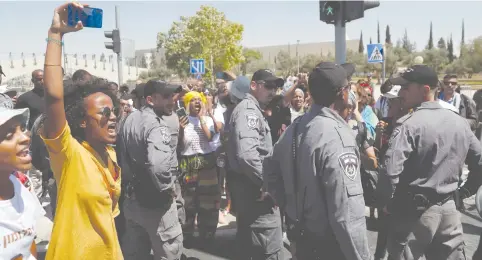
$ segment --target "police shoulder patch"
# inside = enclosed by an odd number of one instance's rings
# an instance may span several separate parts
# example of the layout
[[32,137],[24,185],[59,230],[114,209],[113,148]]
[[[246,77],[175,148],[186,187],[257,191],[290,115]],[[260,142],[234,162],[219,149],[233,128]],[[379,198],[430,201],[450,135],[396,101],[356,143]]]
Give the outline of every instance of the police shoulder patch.
[[393,130],[393,131],[390,137],[389,142],[389,146],[391,146],[394,139],[399,135],[401,131],[400,128],[401,126],[397,127]]
[[356,177],[358,172],[358,159],[357,155],[353,152],[347,152],[342,154],[338,156],[338,158],[340,165],[342,168],[346,176],[351,180],[355,180]]
[[246,122],[249,129],[256,129],[259,125],[260,121],[258,116],[254,113],[250,113],[252,112],[246,114]]
[[160,128],[161,137],[160,135],[160,137],[163,143],[167,145],[170,144],[171,140],[171,135],[168,130],[168,128],[163,126],[163,127]]

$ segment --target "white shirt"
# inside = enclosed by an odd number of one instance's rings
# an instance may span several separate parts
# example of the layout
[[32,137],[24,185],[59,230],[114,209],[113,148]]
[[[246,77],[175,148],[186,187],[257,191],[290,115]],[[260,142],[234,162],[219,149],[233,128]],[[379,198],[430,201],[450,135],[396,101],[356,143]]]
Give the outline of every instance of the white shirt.
[[[210,143],[202,130],[199,118],[197,117],[188,116],[189,123],[184,129],[184,136],[183,140],[184,148],[181,154],[187,156],[198,154],[207,154],[213,152],[212,147],[211,149]],[[208,127],[213,134],[214,132],[214,125],[213,120],[209,117],[203,115],[203,119]]]
[[25,188],[17,178],[12,174],[9,179],[14,184],[14,197],[9,200],[0,201],[0,259],[12,259],[22,255],[23,259],[30,260],[35,260],[36,258],[31,255],[30,249],[36,234],[36,220],[40,218],[45,213],[37,197]]
[[[223,125],[223,129],[225,124],[224,119],[224,113],[226,110],[226,108],[221,106],[222,105],[218,105],[214,110],[214,118],[216,122],[224,124]],[[215,151],[221,146],[220,133],[216,133],[213,137],[211,143],[210,141],[210,145],[213,151]]]
[[458,114],[459,114],[459,110],[451,104],[439,99],[438,102],[443,108],[448,109]]

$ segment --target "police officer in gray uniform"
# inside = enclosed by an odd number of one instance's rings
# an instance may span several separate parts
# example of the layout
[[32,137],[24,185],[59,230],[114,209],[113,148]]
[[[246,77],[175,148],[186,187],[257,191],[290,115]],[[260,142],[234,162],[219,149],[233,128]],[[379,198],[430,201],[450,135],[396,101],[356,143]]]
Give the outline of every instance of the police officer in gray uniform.
[[450,110],[444,108],[433,99],[438,83],[437,73],[425,65],[416,65],[401,73],[399,77],[390,79],[392,84],[402,86],[399,93],[404,107],[414,110],[397,121],[398,125],[392,133],[379,178],[388,180],[388,183],[380,180],[380,185],[384,183],[388,186],[381,190],[379,200],[386,205],[385,211],[392,215],[387,249],[390,259],[418,259],[425,254],[427,260],[465,259],[462,224],[459,213],[456,209],[453,194],[457,189],[461,171],[465,161],[468,165],[473,187],[465,186],[464,190],[475,191],[480,182],[482,167],[481,147],[466,120]]
[[139,110],[132,112],[125,120],[120,130],[117,143],[119,150],[122,167],[123,181],[127,184],[124,192],[126,197],[123,208],[126,220],[126,231],[121,243],[123,253],[125,260],[149,259],[152,247],[155,259],[180,259],[183,247],[183,237],[175,200],[175,174],[172,163],[176,153],[177,140],[173,140],[171,131],[178,128],[174,124],[180,125],[178,121],[169,120],[175,105],[173,96],[181,91],[181,86],[169,84],[159,80],[150,80],[145,86],[143,90],[146,105]]
[[268,201],[260,201],[263,181],[263,171],[262,167],[263,159],[272,151],[272,143],[270,129],[262,111],[262,107],[266,106],[275,95],[276,91],[284,84],[283,80],[275,76],[268,70],[258,70],[253,75],[250,86],[250,92],[233,110],[229,123],[229,138],[227,148],[227,154],[229,166],[233,173],[230,187],[233,198],[236,202],[237,222],[237,235],[239,250],[238,258],[243,260],[250,259],[256,260],[265,259],[274,260],[282,259],[282,250],[283,246],[280,214],[278,209]]
[[330,107],[341,98],[347,104],[350,87],[345,70],[339,65],[329,62],[321,62],[311,73],[308,80],[309,90],[314,103],[306,114],[300,117],[289,126],[274,147],[272,155],[266,158],[263,167],[265,178],[263,199],[272,200],[285,212],[288,223],[289,240],[296,243],[296,256],[298,260],[333,259],[342,260],[371,259],[368,243],[365,219],[365,206],[360,175],[360,154],[352,131],[341,116]]

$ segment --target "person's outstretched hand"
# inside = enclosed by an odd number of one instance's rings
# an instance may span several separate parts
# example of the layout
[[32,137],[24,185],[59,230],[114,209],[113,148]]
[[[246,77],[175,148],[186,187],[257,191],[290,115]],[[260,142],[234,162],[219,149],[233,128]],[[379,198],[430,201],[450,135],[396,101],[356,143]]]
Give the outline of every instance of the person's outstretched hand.
[[65,34],[66,33],[78,31],[83,29],[83,25],[81,21],[80,21],[73,27],[68,26],[68,6],[72,4],[72,6],[76,12],[81,12],[83,8],[87,6],[87,5],[80,4],[76,2],[70,2],[63,4],[55,9],[50,30],[55,33]]

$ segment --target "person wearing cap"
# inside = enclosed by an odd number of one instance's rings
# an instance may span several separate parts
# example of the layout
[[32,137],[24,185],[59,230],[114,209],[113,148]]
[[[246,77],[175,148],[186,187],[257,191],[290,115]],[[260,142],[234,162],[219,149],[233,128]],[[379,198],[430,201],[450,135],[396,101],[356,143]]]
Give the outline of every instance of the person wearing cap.
[[[173,85],[160,80],[150,80],[145,85],[143,91],[145,102],[145,106],[138,110],[133,112],[122,122],[117,143],[121,165],[123,172],[125,199],[123,203],[124,215],[127,223],[125,233],[121,240],[121,246],[125,259],[144,259],[149,258],[152,247],[155,259],[177,259],[181,256],[183,245],[183,238],[181,226],[179,221],[176,203],[174,199],[176,174],[172,166],[173,157],[177,156],[176,150],[177,144],[177,138],[172,138],[171,129],[179,129],[179,121],[166,120],[166,117],[171,116],[175,107],[174,95],[181,91],[181,85]],[[178,126],[171,126],[167,124],[175,124]]]
[[220,101],[226,106],[226,110],[223,114],[224,118],[224,122],[228,122],[228,124],[224,124],[223,133],[221,136],[222,147],[224,148],[225,152],[224,163],[224,167],[226,175],[226,186],[227,190],[226,194],[228,201],[227,205],[224,211],[227,212],[235,213],[236,210],[235,205],[235,198],[232,197],[231,192],[233,185],[232,176],[236,174],[231,168],[229,164],[229,160],[227,158],[227,153],[229,142],[230,130],[230,124],[229,124],[232,113],[238,103],[239,104],[246,96],[250,90],[250,79],[245,76],[239,76],[234,79],[234,81],[229,81],[227,82],[225,91],[220,95]]
[[[385,117],[381,117],[376,127],[376,135],[374,147],[378,150],[378,158],[383,158],[388,148],[388,142],[397,120],[408,113],[408,109],[402,108],[401,99],[397,96],[402,86],[387,84],[392,89],[385,90],[382,95],[385,99],[385,103],[388,110]],[[388,216],[389,216],[377,202],[378,195],[380,186],[388,188],[388,185],[380,185],[380,177],[377,180],[377,188],[375,192],[375,204],[377,207],[377,213],[378,231],[377,242],[375,252],[375,260],[380,260],[385,259],[387,251],[387,241],[390,224]]]
[[452,111],[444,108],[436,101],[434,95],[437,89],[439,82],[436,72],[426,65],[415,65],[403,72],[397,77],[389,79],[392,84],[401,86],[399,93],[404,109],[413,109],[410,113],[400,118],[390,138],[382,167],[380,171],[380,184],[386,185],[380,192],[378,198],[385,211],[390,214],[390,232],[388,238],[388,247],[389,259],[412,259],[424,255],[428,259],[465,259],[462,224],[454,200],[454,194],[458,189],[460,174],[465,161],[470,171],[466,184],[459,189],[463,198],[475,193],[482,182],[481,176],[482,166],[482,151],[480,143],[465,120]]
[[0,242],[0,259],[36,259],[37,255],[37,248],[34,240],[37,234],[39,226],[39,221],[45,214],[45,213],[36,195],[28,190],[16,176],[23,176],[17,172],[27,172],[31,167],[31,157],[29,153],[30,138],[28,134],[25,130],[29,117],[29,109],[11,109],[0,107],[0,130],[3,136],[0,146],[0,155],[2,158],[0,178],[0,204],[2,208],[0,212],[0,236],[4,238]]
[[[250,91],[234,109],[231,115],[229,123],[229,137],[227,148],[227,154],[229,166],[232,171],[232,184],[230,188],[236,204],[237,222],[237,235],[240,259],[283,259],[283,248],[280,211],[271,203],[259,202],[264,176],[262,166],[264,158],[272,151],[272,143],[269,125],[263,114],[262,110],[271,100],[275,96],[277,89],[282,87],[284,83],[283,79],[276,77],[271,71],[262,69],[255,72],[252,77],[250,85]],[[231,93],[236,93],[237,89],[232,89]],[[243,95],[236,95],[237,99]]]
[[308,84],[313,103],[310,109],[287,128],[284,134],[274,146],[272,155],[266,158],[263,169],[265,174],[263,198],[274,201],[285,212],[288,225],[288,237],[295,246],[294,254],[299,259],[325,259],[328,255],[330,259],[371,260],[368,244],[365,216],[365,206],[360,174],[360,155],[352,131],[334,108],[336,102],[348,103],[350,88],[345,69],[339,65],[329,62],[320,62],[309,75]]
[[18,97],[18,93],[22,90],[18,88],[10,88],[5,91],[2,93],[8,96],[11,100],[14,106],[16,105]]

